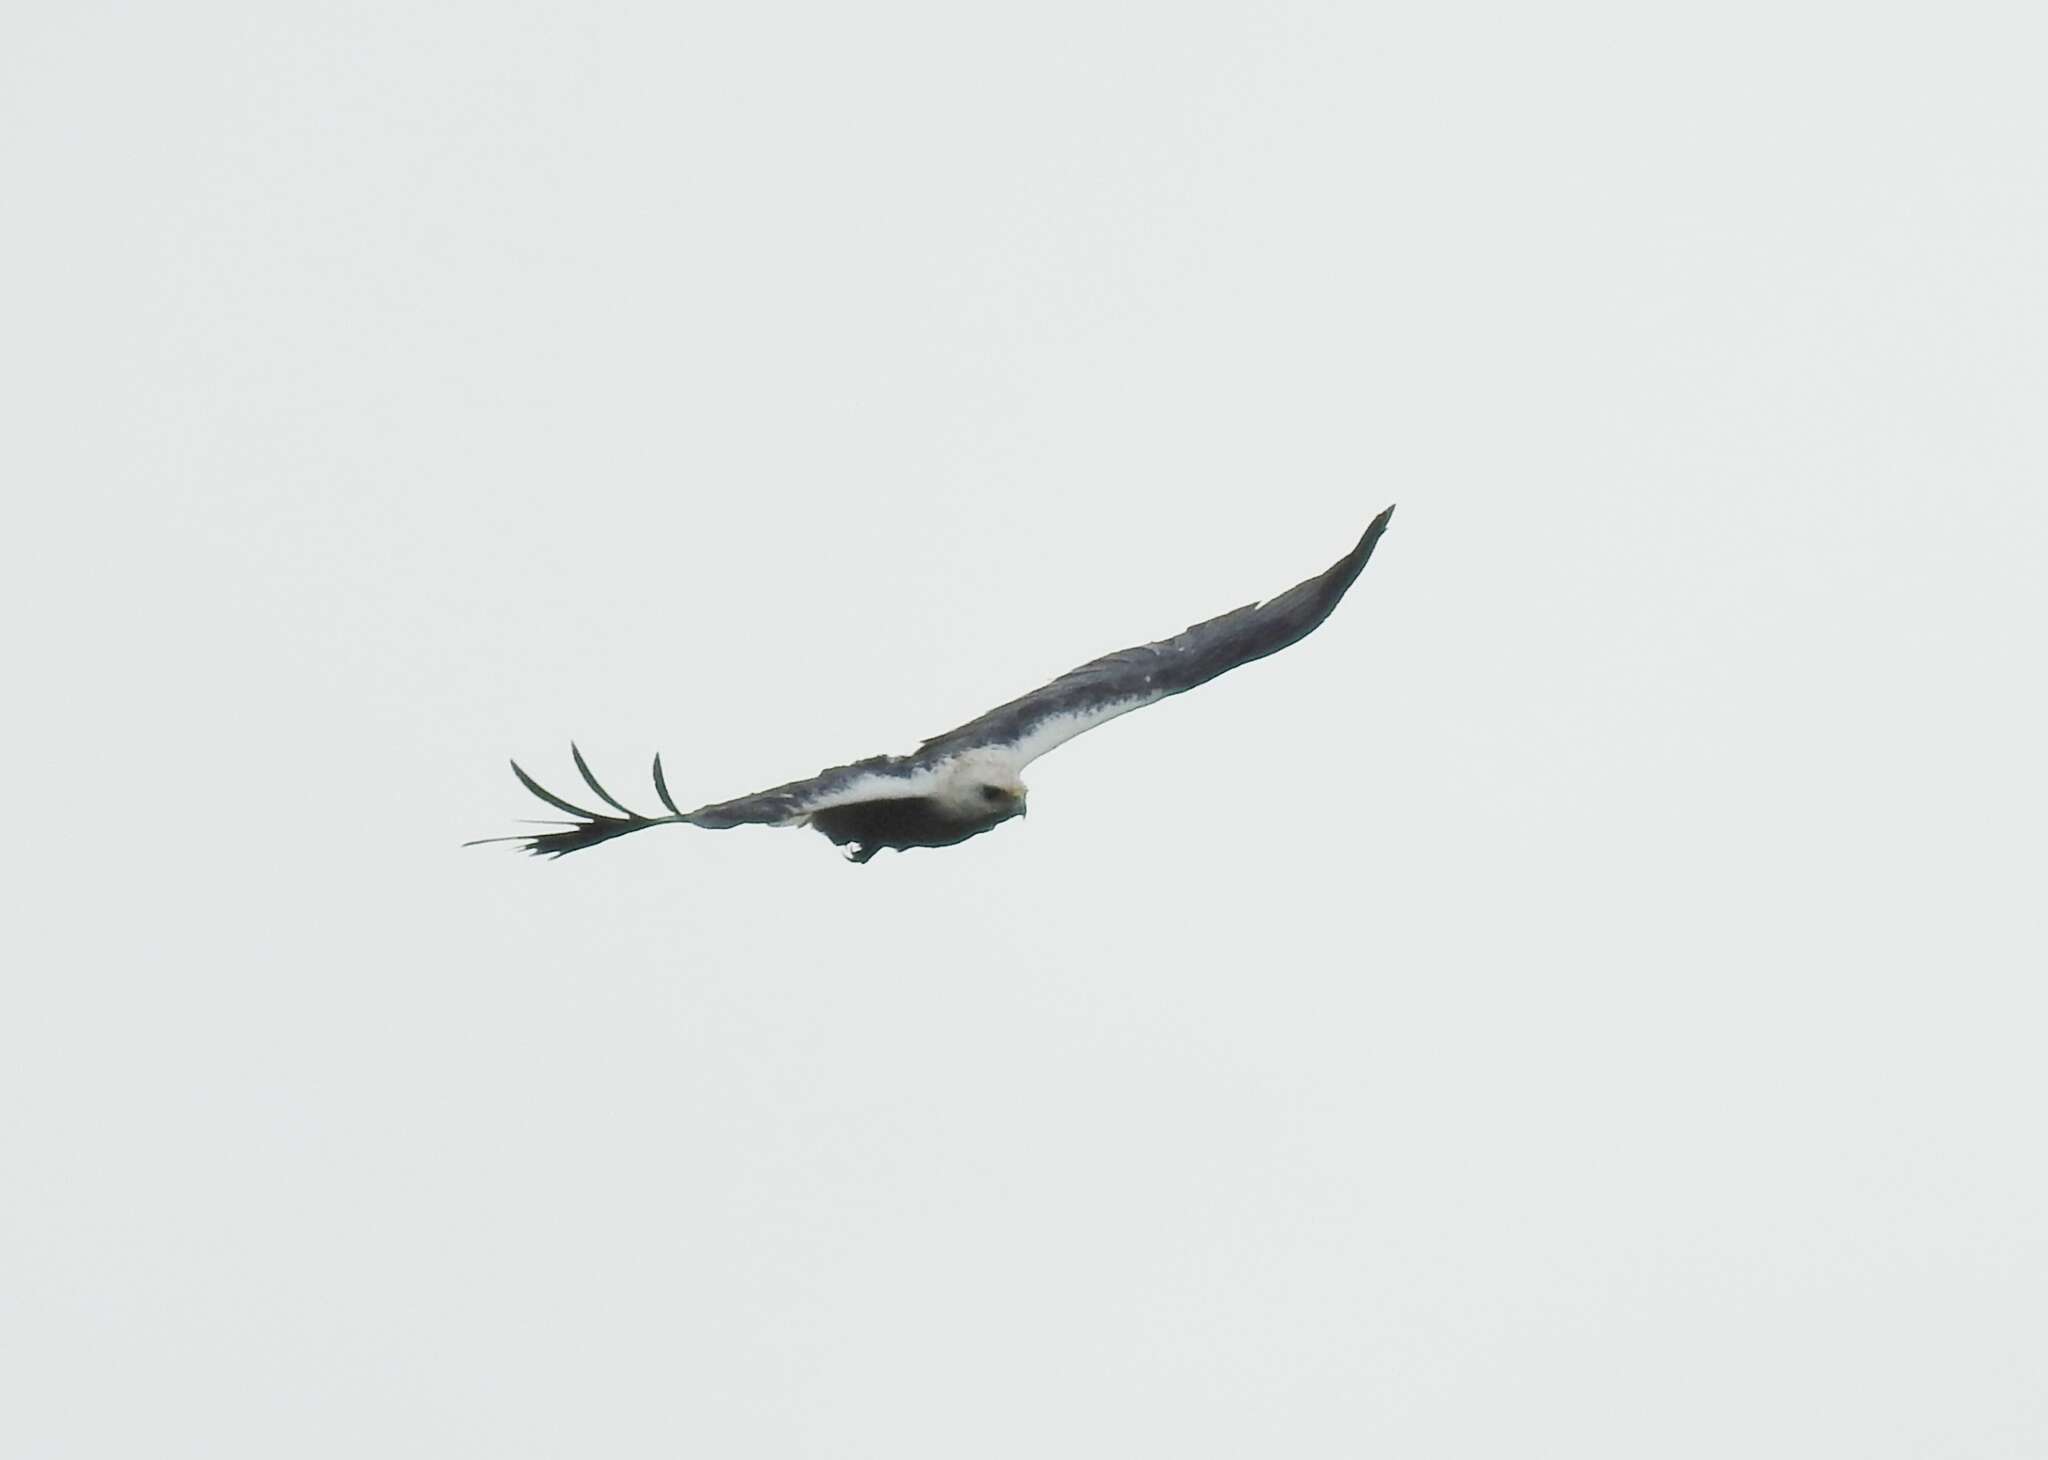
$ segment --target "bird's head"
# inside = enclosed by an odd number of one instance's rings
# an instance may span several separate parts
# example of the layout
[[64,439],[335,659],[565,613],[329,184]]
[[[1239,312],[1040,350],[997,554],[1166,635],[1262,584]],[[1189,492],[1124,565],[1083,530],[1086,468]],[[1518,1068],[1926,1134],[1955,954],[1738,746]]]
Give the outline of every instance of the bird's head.
[[1026,789],[1012,766],[993,756],[969,755],[954,765],[937,795],[960,820],[978,821],[993,824],[1026,814]]
[[1003,819],[1013,816],[1027,815],[1027,790],[1020,782],[1012,780],[1008,782],[983,781],[976,784],[973,794],[980,804],[981,814],[988,816],[998,816]]

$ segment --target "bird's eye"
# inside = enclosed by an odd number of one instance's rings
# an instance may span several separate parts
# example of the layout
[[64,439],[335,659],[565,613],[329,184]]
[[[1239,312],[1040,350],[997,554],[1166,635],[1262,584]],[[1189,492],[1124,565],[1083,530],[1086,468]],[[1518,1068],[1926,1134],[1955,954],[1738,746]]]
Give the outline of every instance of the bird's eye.
[[991,785],[983,785],[980,789],[984,800],[992,802],[999,801],[1005,798],[1005,794],[1001,788]]

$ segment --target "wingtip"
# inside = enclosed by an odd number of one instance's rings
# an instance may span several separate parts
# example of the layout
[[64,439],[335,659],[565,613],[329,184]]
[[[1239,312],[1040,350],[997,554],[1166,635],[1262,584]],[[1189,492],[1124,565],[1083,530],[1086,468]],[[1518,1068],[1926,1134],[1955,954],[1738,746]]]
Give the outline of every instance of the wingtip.
[[1352,555],[1363,565],[1364,555],[1368,555],[1388,526],[1395,511],[1395,506],[1390,504],[1372,519],[1362,535]]

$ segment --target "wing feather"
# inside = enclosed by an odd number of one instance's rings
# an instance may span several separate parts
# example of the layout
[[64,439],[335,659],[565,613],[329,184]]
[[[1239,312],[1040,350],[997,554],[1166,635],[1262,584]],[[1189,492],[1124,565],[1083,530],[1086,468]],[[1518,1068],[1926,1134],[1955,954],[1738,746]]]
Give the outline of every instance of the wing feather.
[[848,765],[828,768],[814,776],[728,801],[705,806],[687,814],[684,819],[695,825],[712,829],[725,829],[744,824],[790,825],[820,810],[861,801],[916,797],[928,793],[938,781],[937,767],[912,757],[878,756]]
[[1273,654],[1305,637],[1328,617],[1362,571],[1395,510],[1390,506],[1373,520],[1354,549],[1328,570],[1263,603],[1253,603],[1198,623],[1167,639],[1119,650],[1086,663],[1043,686],[925,742],[916,760],[932,764],[972,749],[1003,748],[1020,768],[1075,736],[1126,713],[1199,686],[1239,666]]
[[575,817],[595,819],[600,815],[587,810],[567,801],[544,788],[519,766],[515,760],[509,764],[518,780],[535,796],[553,806]]
[[571,745],[572,759],[579,774],[591,791],[607,804],[628,818],[636,817],[637,813],[632,812],[602,787],[595,777],[576,744],[572,740]]
[[589,788],[620,815],[595,812],[570,802],[546,789],[514,762],[511,769],[530,793],[578,820],[563,823],[565,830],[486,839],[476,842],[515,841],[537,856],[560,856],[656,825],[688,824],[711,829],[728,829],[746,824],[796,825],[818,810],[859,801],[918,796],[929,790],[938,778],[937,770],[906,757],[883,756],[826,770],[813,777],[685,813],[677,811],[658,755],[653,764],[654,789],[670,815],[649,817],[629,810],[599,784],[578,749],[572,745],[572,761]]
[[659,752],[653,756],[652,778],[658,797],[671,814],[680,819],[683,815],[670,794],[666,781]]

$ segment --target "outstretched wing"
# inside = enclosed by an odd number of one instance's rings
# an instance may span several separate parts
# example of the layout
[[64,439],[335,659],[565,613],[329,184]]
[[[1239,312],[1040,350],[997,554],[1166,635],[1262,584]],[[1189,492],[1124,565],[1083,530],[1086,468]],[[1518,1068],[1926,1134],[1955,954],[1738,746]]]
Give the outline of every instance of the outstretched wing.
[[514,775],[534,796],[577,819],[558,823],[564,830],[478,839],[463,844],[469,846],[506,842],[520,842],[520,849],[533,855],[559,857],[650,826],[683,822],[686,818],[673,803],[666,786],[659,755],[654,756],[653,777],[658,795],[671,814],[652,818],[630,810],[603,788],[590,770],[578,747],[571,743],[572,757],[581,776],[593,793],[618,815],[592,811],[570,802],[540,785],[515,760],[510,763]]
[[590,791],[612,811],[603,813],[574,804],[543,787],[515,762],[510,763],[514,774],[533,795],[577,819],[559,823],[563,830],[480,839],[464,845],[514,841],[532,855],[558,857],[648,827],[667,824],[688,824],[710,829],[726,829],[749,824],[786,825],[799,822],[816,811],[853,802],[918,796],[928,791],[937,778],[934,770],[905,757],[880,756],[849,765],[829,768],[810,778],[688,812],[679,810],[667,787],[660,756],[653,758],[652,777],[655,791],[669,814],[650,817],[631,810],[610,794],[596,779],[577,746],[570,746],[575,767]]
[[1395,511],[1390,505],[1371,522],[1355,548],[1326,571],[1263,603],[1254,603],[1194,625],[1173,637],[1111,653],[1074,669],[1047,684],[925,742],[914,761],[933,765],[971,749],[997,748],[1007,751],[1019,768],[1078,735],[1113,718],[1199,686],[1235,668],[1279,651],[1306,636],[1327,618],[1362,571]]
[[908,798],[928,794],[938,780],[935,768],[908,757],[876,756],[845,766],[828,768],[814,776],[732,800],[703,807],[681,819],[707,829],[725,829],[747,824],[786,825],[796,823],[820,810],[865,801]]

